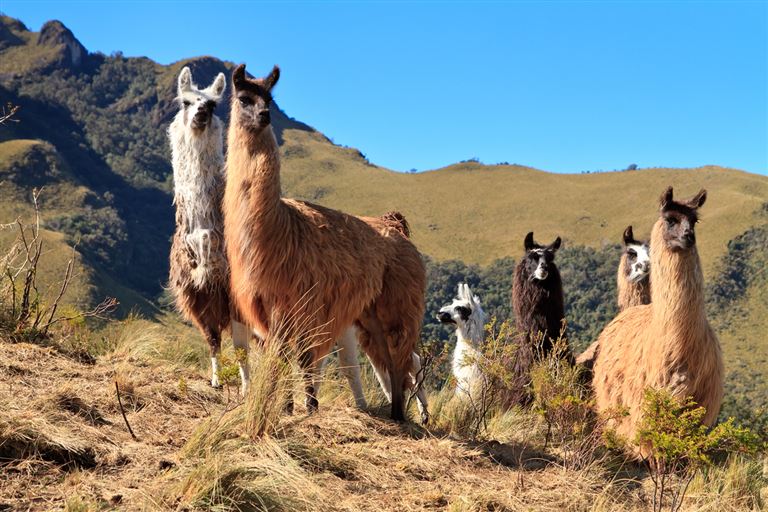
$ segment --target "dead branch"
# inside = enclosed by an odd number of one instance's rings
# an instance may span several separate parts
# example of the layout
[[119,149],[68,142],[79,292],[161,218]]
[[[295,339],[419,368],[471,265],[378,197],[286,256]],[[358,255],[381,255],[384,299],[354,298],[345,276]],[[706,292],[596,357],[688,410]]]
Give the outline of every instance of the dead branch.
[[119,302],[116,298],[108,297],[89,311],[82,312],[69,316],[65,316],[54,318],[48,323],[47,323],[41,328],[44,334],[50,326],[62,321],[69,321],[81,318],[90,318],[107,319],[107,314],[112,313],[119,304]]
[[134,433],[128,421],[121,399],[119,387],[117,380],[115,380],[115,385],[117,398],[120,410],[121,413],[127,428],[130,434],[135,441],[139,441],[137,437]]
[[11,104],[9,101],[7,105],[2,108],[2,113],[0,113],[0,125],[4,124],[7,122],[19,122],[19,120],[13,118],[20,108],[20,106]]

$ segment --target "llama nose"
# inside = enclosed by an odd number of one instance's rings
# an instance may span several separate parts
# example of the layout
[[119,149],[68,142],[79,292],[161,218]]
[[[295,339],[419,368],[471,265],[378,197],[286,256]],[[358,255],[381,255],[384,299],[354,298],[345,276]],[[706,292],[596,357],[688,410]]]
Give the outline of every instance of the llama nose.
[[262,110],[258,112],[258,116],[260,123],[266,125],[270,123],[271,121],[270,111],[268,110]]

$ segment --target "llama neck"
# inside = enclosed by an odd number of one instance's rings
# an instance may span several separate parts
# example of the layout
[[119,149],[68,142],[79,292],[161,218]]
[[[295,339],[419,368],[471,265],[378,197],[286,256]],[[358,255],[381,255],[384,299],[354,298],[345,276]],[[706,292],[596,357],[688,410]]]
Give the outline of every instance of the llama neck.
[[454,369],[458,369],[463,368],[469,365],[477,366],[478,362],[477,357],[479,353],[479,348],[480,344],[478,340],[473,340],[465,337],[461,329],[457,329],[456,333],[457,337],[457,341],[453,355],[453,365]]
[[265,128],[255,134],[251,131],[241,126],[236,122],[231,122],[228,136],[229,140],[227,163],[228,181],[238,188],[237,192],[243,195],[253,209],[249,212],[258,216],[262,216],[277,212],[281,203],[280,161],[278,144],[271,126]]
[[177,206],[177,215],[188,232],[200,228],[220,231],[222,229],[221,210],[221,199],[224,180],[223,173],[224,160],[221,125],[218,119],[214,118],[208,128],[201,133],[194,133],[185,127],[182,120],[177,118],[168,130],[171,142],[174,177],[174,201]]
[[626,255],[622,255],[617,275],[618,303],[619,309],[622,310],[631,307],[650,303],[650,282],[648,276],[636,282],[632,282],[627,279],[626,270]]
[[466,344],[474,347],[478,347],[482,344],[484,337],[484,320],[471,318],[469,322],[465,326],[456,329],[456,332],[458,343]]
[[687,341],[692,342],[706,338],[700,335],[707,326],[704,301],[703,278],[700,261],[696,247],[683,251],[672,251],[668,249],[662,235],[662,221],[658,221],[653,228],[651,246],[651,304],[658,343],[678,343]]

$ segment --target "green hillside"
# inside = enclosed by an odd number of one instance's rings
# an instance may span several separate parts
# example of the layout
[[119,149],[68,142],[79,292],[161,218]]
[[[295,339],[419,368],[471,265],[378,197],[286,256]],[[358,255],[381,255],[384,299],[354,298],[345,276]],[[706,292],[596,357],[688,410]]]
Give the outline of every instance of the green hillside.
[[[375,215],[394,209],[404,213],[412,225],[414,241],[431,262],[424,338],[448,339],[450,332],[431,320],[434,309],[450,299],[458,281],[467,280],[478,290],[489,311],[501,318],[509,315],[509,285],[515,260],[521,255],[523,235],[532,230],[541,242],[562,236],[565,245],[558,258],[563,272],[571,340],[579,349],[591,341],[615,313],[615,269],[621,232],[631,223],[639,237],[647,236],[656,216],[658,196],[667,185],[674,185],[677,196],[688,196],[705,187],[710,192],[697,235],[707,278],[710,312],[723,342],[732,387],[751,405],[766,405],[764,383],[768,374],[768,345],[764,334],[768,325],[768,288],[760,246],[768,221],[768,177],[716,166],[687,169],[658,168],[593,174],[555,174],[519,165],[486,165],[471,161],[417,174],[397,173],[369,162],[359,150],[336,145],[322,134],[278,110],[273,117],[283,155],[284,195],[302,198],[359,215]],[[42,187],[43,226],[49,245],[50,268],[62,268],[68,258],[70,245],[77,242],[79,269],[69,300],[77,304],[93,303],[110,294],[122,301],[121,316],[136,307],[153,316],[167,276],[167,258],[173,226],[172,173],[165,131],[177,108],[174,102],[176,77],[183,65],[189,65],[198,84],[208,83],[219,72],[229,72],[234,64],[211,57],[191,58],[164,67],[147,58],[89,53],[61,22],[48,22],[36,33],[10,17],[0,15],[0,100],[21,106],[16,121],[0,126],[0,223],[31,216],[31,189]],[[249,62],[249,70],[267,69],[273,63],[266,58],[263,62]],[[3,248],[12,240],[10,231],[0,231]],[[56,270],[42,280],[55,284]],[[227,120],[226,103],[216,113]],[[290,69],[285,69],[283,80],[290,80]]]

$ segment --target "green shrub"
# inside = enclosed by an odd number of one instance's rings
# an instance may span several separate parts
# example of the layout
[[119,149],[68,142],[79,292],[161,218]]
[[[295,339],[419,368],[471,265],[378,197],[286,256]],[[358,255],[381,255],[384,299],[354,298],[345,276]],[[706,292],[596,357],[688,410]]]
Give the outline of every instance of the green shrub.
[[679,510],[690,483],[699,470],[712,466],[715,460],[724,458],[729,454],[755,455],[767,447],[754,432],[735,424],[734,419],[730,418],[710,429],[701,422],[707,411],[696,404],[691,396],[681,400],[665,390],[648,389],[645,393],[642,411],[643,417],[634,442],[648,453],[646,460],[654,486],[653,505],[654,511],[664,510],[666,503],[672,512]]

